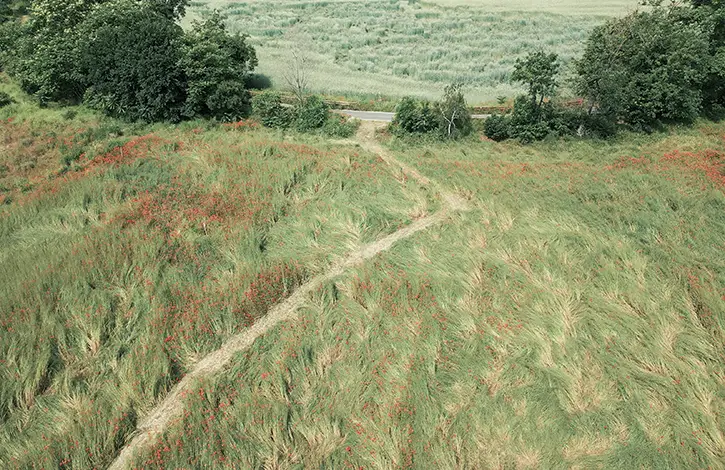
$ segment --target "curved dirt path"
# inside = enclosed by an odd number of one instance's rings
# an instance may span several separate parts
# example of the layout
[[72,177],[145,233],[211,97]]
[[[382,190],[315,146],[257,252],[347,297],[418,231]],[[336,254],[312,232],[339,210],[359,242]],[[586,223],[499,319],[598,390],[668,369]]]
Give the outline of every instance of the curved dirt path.
[[[297,288],[290,297],[270,309],[266,315],[242,333],[229,338],[220,348],[201,359],[151,412],[139,425],[133,438],[125,446],[109,467],[110,470],[124,470],[130,466],[136,454],[154,443],[170,425],[180,419],[183,413],[183,396],[185,391],[190,390],[197,380],[217,374],[230,362],[234,355],[247,349],[259,338],[281,322],[294,319],[298,308],[304,304],[310,294],[321,285],[341,275],[348,269],[359,265],[380,253],[388,250],[396,243],[445,220],[454,212],[467,209],[465,201],[456,194],[440,191],[445,203],[439,212],[420,219],[401,229],[375,242],[360,248],[329,268],[326,272],[313,278]],[[415,179],[422,185],[439,186],[411,167],[400,162],[382,148],[374,139],[375,126],[364,125],[358,135],[358,142],[365,149],[377,154],[393,167],[398,167],[407,175]]]
[[423,175],[414,168],[400,161],[394,157],[383,147],[381,146],[375,138],[375,134],[377,130],[385,126],[385,124],[369,122],[363,122],[360,127],[357,137],[357,141],[364,149],[381,157],[389,165],[395,167],[399,167],[404,174],[409,177],[414,179],[423,186],[432,186],[440,193],[444,203],[444,208],[456,211],[467,211],[469,207],[465,199],[454,193],[447,190],[436,182]]

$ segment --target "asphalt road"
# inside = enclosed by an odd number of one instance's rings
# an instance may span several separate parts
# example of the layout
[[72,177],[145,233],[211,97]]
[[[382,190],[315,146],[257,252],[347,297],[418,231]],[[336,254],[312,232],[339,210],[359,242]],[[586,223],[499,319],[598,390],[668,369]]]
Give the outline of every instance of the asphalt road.
[[[385,112],[373,112],[365,111],[343,110],[338,110],[337,112],[345,115],[365,121],[392,122],[395,113]],[[482,115],[476,114],[471,116],[474,119],[485,119],[491,116],[489,115]]]

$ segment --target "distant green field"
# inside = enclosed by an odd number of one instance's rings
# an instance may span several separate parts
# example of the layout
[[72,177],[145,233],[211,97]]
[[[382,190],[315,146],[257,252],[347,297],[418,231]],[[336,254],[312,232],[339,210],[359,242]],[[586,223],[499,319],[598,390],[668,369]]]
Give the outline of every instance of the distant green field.
[[373,97],[379,95],[397,97],[411,94],[432,99],[440,93],[444,85],[454,81],[462,81],[469,86],[469,99],[473,102],[493,102],[498,96],[515,94],[517,90],[508,80],[515,60],[538,46],[559,52],[568,74],[572,59],[578,56],[590,31],[608,16],[626,13],[637,6],[636,0],[621,0],[606,2],[575,2],[568,0],[552,2],[516,0],[510,3],[497,0],[439,0],[427,3],[392,0],[362,1],[317,1],[301,2],[288,0],[235,2],[213,0],[209,2],[195,2],[190,16],[202,16],[213,9],[218,9],[228,16],[231,29],[249,34],[258,50],[260,61],[259,71],[272,77],[278,87],[284,85],[282,78],[289,65],[290,51],[296,43],[309,52],[314,64],[310,69],[312,91],[331,94]]

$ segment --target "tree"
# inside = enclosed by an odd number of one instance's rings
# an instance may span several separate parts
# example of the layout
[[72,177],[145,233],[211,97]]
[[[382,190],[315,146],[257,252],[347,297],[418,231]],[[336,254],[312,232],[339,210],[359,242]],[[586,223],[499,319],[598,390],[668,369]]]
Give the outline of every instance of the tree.
[[663,122],[690,122],[700,114],[703,101],[703,87],[711,61],[707,31],[698,22],[684,21],[677,10],[671,11],[660,7],[650,12],[635,12],[626,17],[612,20],[594,30],[588,41],[583,58],[577,64],[577,90],[590,101],[592,109],[616,122],[623,122],[640,129],[649,129]]
[[709,0],[696,1],[692,0],[693,8],[688,10],[680,8],[679,13],[702,26],[709,36],[711,62],[703,86],[703,107],[706,114],[713,118],[725,118],[725,2]]
[[251,97],[246,85],[249,75],[258,64],[254,48],[246,42],[246,36],[228,34],[221,15],[215,12],[210,18],[203,22],[194,22],[192,31],[186,35],[181,66],[186,76],[188,86],[184,114],[188,117],[211,117],[223,120],[238,120],[249,115],[251,108]]
[[448,138],[455,138],[468,135],[472,129],[471,115],[468,109],[463,92],[463,84],[459,83],[455,83],[446,87],[442,101],[438,103],[437,109],[443,121],[441,128],[443,135]]
[[14,45],[17,54],[7,62],[7,69],[18,81],[25,91],[36,96],[42,105],[50,101],[77,102],[81,100],[86,86],[84,78],[79,69],[78,44],[81,38],[78,27],[102,0],[34,0],[29,21],[23,27]]
[[513,73],[511,77],[512,81],[523,83],[528,89],[528,94],[532,102],[535,106],[540,107],[546,98],[553,95],[558,85],[557,81],[557,77],[560,67],[557,54],[553,53],[548,54],[542,50],[527,54],[525,59],[517,59]]
[[78,53],[80,68],[88,86],[85,95],[86,103],[111,115],[130,120],[156,121],[163,120],[179,121],[185,98],[185,77],[179,65],[182,55],[183,30],[171,19],[148,5],[130,0],[117,0],[94,10],[78,30],[83,39],[79,42]]
[[283,74],[283,78],[285,82],[297,99],[298,103],[302,103],[308,90],[309,84],[309,76],[311,65],[311,58],[306,49],[301,46],[300,42],[296,41],[290,52],[288,67]]
[[178,20],[184,17],[186,9],[189,3],[189,0],[140,0],[146,3],[151,8],[169,19]]

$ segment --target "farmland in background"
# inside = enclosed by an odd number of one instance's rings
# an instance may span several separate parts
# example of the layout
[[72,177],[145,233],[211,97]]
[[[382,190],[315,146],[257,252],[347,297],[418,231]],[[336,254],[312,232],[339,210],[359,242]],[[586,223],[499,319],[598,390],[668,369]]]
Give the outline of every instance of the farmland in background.
[[520,91],[508,82],[515,60],[538,46],[558,52],[567,72],[572,60],[578,56],[590,31],[609,16],[623,14],[637,7],[637,2],[632,0],[603,2],[587,1],[529,2],[525,1],[505,2],[490,0],[441,0],[433,2],[408,2],[395,0],[302,2],[285,0],[247,2],[210,0],[192,3],[191,16],[203,15],[214,8],[226,14],[232,30],[250,34],[260,59],[259,72],[269,75],[277,86],[283,86],[283,77],[290,61],[290,50],[296,45],[309,52],[313,63],[311,68],[311,91],[335,95],[369,98],[379,95],[396,97],[411,95],[427,98],[438,98],[444,85],[460,80],[468,86],[468,100],[474,103],[493,103],[499,95],[511,96]]

